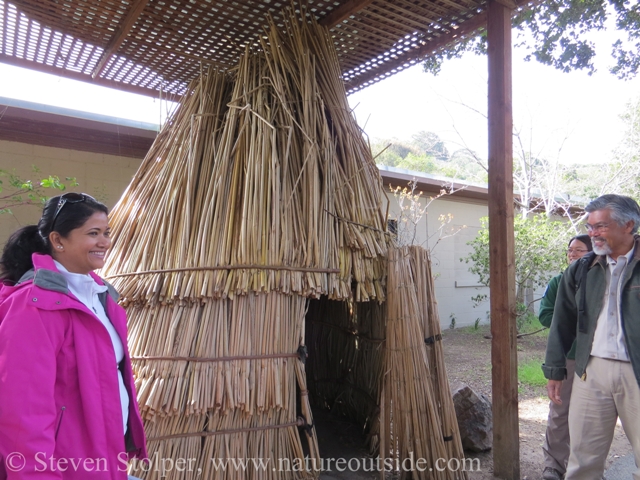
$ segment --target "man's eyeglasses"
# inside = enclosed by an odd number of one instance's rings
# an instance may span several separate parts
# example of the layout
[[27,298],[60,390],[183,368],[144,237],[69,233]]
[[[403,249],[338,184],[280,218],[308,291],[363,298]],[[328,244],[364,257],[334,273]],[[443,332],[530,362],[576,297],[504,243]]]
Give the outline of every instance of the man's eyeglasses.
[[84,202],[88,198],[93,198],[88,195],[81,193],[69,192],[60,196],[55,213],[54,214],[52,222],[51,231],[54,231],[54,228],[57,217],[63,208],[67,203],[71,203],[69,204]]
[[567,254],[571,254],[575,253],[579,254],[584,253],[589,251],[586,249],[568,248],[567,250]]
[[599,232],[607,230],[609,223],[598,223],[594,225],[587,224],[585,225],[588,232]]

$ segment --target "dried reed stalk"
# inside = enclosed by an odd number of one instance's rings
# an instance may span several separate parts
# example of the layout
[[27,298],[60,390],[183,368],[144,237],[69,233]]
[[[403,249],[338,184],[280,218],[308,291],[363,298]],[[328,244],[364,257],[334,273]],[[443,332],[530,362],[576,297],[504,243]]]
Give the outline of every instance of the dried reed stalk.
[[[301,389],[307,390],[304,381],[304,365],[296,352],[304,339],[305,298],[272,292],[268,294],[240,296],[233,299],[216,299],[203,304],[144,307],[135,305],[129,307],[131,348],[139,402],[149,440],[150,457],[167,455],[171,458],[192,458],[207,478],[235,478],[259,479],[312,477],[313,472],[279,472],[276,476],[271,469],[282,458],[301,461],[304,457],[296,423],[309,424],[313,423],[307,395],[296,398],[296,376]],[[271,465],[267,470],[247,468],[246,472],[216,470],[212,459],[232,459],[261,458]],[[307,435],[311,457],[319,459],[315,433],[312,429]],[[182,478],[183,472],[164,472],[167,479]],[[297,408],[299,404],[305,421],[298,423]],[[150,471],[145,479],[161,478],[157,472]],[[206,432],[231,432],[210,435]]]

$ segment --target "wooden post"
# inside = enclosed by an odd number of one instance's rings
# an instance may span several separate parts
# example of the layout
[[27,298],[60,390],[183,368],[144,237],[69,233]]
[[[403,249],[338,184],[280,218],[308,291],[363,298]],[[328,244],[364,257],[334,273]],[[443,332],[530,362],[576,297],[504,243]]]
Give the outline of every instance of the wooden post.
[[493,447],[494,476],[506,480],[520,480],[518,407],[517,372],[516,304],[515,287],[514,220],[512,139],[511,30],[511,9],[499,0],[489,0],[487,24],[488,48],[489,200],[490,268],[490,299],[492,346]]

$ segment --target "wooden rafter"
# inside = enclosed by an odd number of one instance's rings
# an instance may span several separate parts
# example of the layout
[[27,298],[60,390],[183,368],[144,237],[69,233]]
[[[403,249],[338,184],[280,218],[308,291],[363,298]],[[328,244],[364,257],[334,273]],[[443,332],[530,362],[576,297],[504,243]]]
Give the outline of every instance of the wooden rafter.
[[112,55],[115,53],[127,36],[136,22],[149,1],[150,0],[135,0],[131,8],[106,47],[101,57],[93,71],[91,76],[94,79],[98,77],[107,64]]
[[349,0],[343,4],[318,22],[322,25],[330,28],[343,21],[351,15],[360,11],[365,8],[373,2],[373,0]]
[[[87,82],[87,76],[77,72],[47,64],[34,62],[13,56],[0,53],[0,63],[16,66],[22,68],[33,70],[78,81]],[[102,78],[95,78],[91,83],[105,87],[147,96],[152,95],[157,97],[157,91],[147,88],[106,79]]]
[[[120,0],[66,0],[62,3],[37,0],[12,0],[20,9],[18,23],[14,7],[5,8],[3,22],[8,26],[0,35],[0,44],[17,47],[3,50],[2,54],[31,62],[32,68],[41,69],[42,64],[78,73],[87,81],[97,83],[102,79],[115,79],[115,85],[143,86],[151,95],[158,89],[178,95],[200,70],[198,64],[208,64],[223,69],[231,68],[246,49],[242,45],[252,45],[263,32],[263,20],[269,16],[279,19],[282,3],[245,1],[215,3],[217,7],[207,0],[164,0],[160,2],[145,0],[127,0],[124,5]],[[358,88],[390,75],[421,59],[409,58],[445,43],[444,49],[464,37],[459,25],[486,10],[487,0],[337,0],[331,3],[333,10],[317,20],[329,28],[340,60],[341,74]],[[307,0],[309,12],[327,12],[328,4],[323,0]],[[35,47],[23,51],[19,46],[25,37]],[[402,65],[398,67],[392,63],[401,56]],[[361,73],[362,80],[354,78],[353,72]],[[0,0],[0,4],[9,5],[8,0]],[[363,75],[371,75],[372,80],[364,79]]]

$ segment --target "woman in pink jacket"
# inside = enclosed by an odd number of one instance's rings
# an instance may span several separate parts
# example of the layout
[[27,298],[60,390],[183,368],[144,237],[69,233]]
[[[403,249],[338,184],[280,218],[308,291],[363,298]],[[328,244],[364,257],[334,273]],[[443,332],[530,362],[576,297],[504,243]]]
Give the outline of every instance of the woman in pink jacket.
[[126,338],[126,318],[124,310],[116,303],[117,292],[92,271],[104,266],[104,258],[111,242],[106,207],[87,194],[69,193],[48,200],[38,225],[24,227],[11,236],[0,259],[0,445],[0,480],[56,479],[71,480],[127,480],[127,460],[133,457],[146,458],[145,437],[138,409]]

